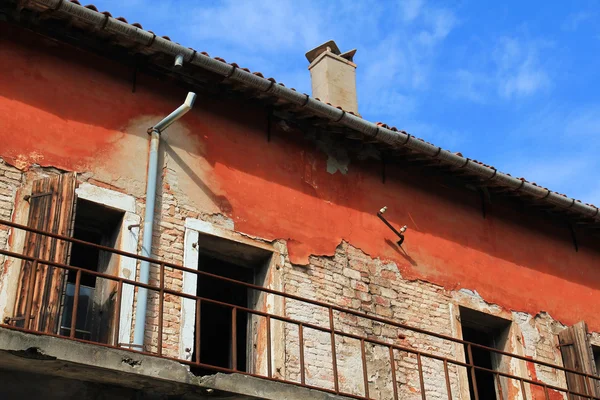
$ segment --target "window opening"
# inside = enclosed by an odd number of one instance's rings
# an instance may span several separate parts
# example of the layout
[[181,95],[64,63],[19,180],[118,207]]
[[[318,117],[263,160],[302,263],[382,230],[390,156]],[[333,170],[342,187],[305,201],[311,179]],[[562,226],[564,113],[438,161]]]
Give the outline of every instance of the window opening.
[[[81,276],[78,307],[76,317],[76,330],[75,337],[82,339],[103,342],[107,342],[114,313],[114,300],[111,295],[114,291],[114,283],[106,279],[99,279],[94,276],[84,272]],[[124,213],[120,211],[86,200],[78,199],[76,205],[76,212],[73,237],[81,240],[108,247],[115,247],[118,239]],[[116,273],[118,269],[118,256],[86,245],[72,243],[70,265],[75,266],[91,271],[107,273]],[[76,271],[68,271],[63,298],[60,329],[60,335],[69,335],[70,331],[76,280]]]
[[[226,368],[234,368],[231,362],[232,356],[232,312],[230,307],[205,302],[200,305],[203,325],[201,332],[201,342],[202,344],[200,358],[203,363]],[[249,308],[249,290],[244,286],[213,278],[201,276],[198,281],[197,292],[198,296],[242,307]],[[199,270],[244,282],[254,283],[254,271],[250,268],[237,265],[205,255],[199,255]],[[236,353],[237,359],[236,368],[240,371],[246,371],[247,335],[248,316],[246,312],[237,311],[236,316]]]
[[[470,309],[466,308],[460,307],[460,312],[463,340],[473,343],[501,350],[506,350],[510,326],[510,321]],[[493,400],[501,398],[502,387],[498,385],[495,376],[491,373],[475,369],[476,385],[473,381],[471,372],[467,371],[470,394],[471,398],[475,398],[474,393],[476,390],[480,399],[488,399]],[[502,371],[504,362],[501,355],[475,346],[471,346],[472,357],[473,357],[472,363],[477,366],[491,370]],[[464,350],[467,361],[470,361],[466,344]]]
[[[201,234],[194,251],[198,251],[198,270],[226,278],[261,286],[265,284],[272,258],[273,252],[265,249],[216,236]],[[200,363],[233,370],[232,306],[202,301],[200,309],[200,332],[194,326],[194,337],[200,339]],[[266,346],[259,346],[256,342],[266,340],[263,317],[237,309],[235,323],[235,343],[236,354],[235,369],[244,372],[254,372],[261,357],[258,352]],[[203,275],[197,275],[196,296],[219,302],[256,310],[265,311],[265,298],[263,293],[228,281]],[[192,372],[198,375],[214,374],[216,371],[206,368],[192,368]],[[193,345],[191,357],[196,360],[196,349]]]

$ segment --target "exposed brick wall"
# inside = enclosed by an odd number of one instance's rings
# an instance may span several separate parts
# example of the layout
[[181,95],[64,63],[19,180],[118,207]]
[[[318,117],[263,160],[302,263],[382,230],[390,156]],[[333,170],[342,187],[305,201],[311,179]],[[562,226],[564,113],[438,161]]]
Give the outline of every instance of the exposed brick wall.
[[[445,334],[451,334],[449,307],[450,297],[439,287],[423,282],[403,280],[394,264],[388,264],[369,256],[343,242],[338,248],[334,257],[312,257],[307,267],[289,266],[285,287],[287,292],[322,301],[330,302],[344,307]],[[372,338],[388,343],[449,357],[454,353],[451,343],[354,316],[334,312],[334,324],[340,331]],[[317,333],[314,329],[304,333],[306,373],[307,384],[333,389],[333,376],[331,352],[331,340],[328,334]],[[364,394],[360,341],[339,336],[336,340],[338,371],[341,390],[355,394]],[[389,348],[379,345],[367,343],[365,347],[370,395],[375,398],[391,398],[393,394]],[[394,350],[394,360],[397,372],[397,388],[401,398],[421,398],[416,355]],[[426,394],[432,398],[447,396],[442,362],[422,359]],[[289,316],[307,322],[318,321],[321,326],[329,326],[328,310],[317,307],[308,307],[295,301],[287,301],[287,312]],[[298,352],[291,349],[299,346],[297,328],[289,327],[287,333],[287,342],[290,349],[287,370],[289,379],[298,381],[300,374]],[[457,386],[456,369],[451,367],[450,376],[453,386]]]
[[[152,257],[179,265],[183,265],[183,243],[185,218],[190,215],[190,211],[181,208],[169,187],[168,180],[169,170],[165,170],[162,178],[163,190],[158,192],[156,201],[154,222],[153,249]],[[162,348],[164,355],[176,357],[179,355],[179,339],[181,320],[181,298],[167,294],[164,299]],[[148,299],[146,317],[146,326],[144,342],[146,351],[157,352],[159,313],[159,292],[151,290],[148,294]],[[181,271],[165,267],[165,288],[181,291],[183,275]],[[160,265],[151,263],[149,285],[160,286]],[[145,211],[145,199],[137,199],[137,213],[143,216]],[[133,313],[136,313],[138,289],[136,287]],[[133,343],[133,334],[135,327],[135,318],[132,318],[131,340]],[[143,227],[141,227],[139,237],[143,237]],[[136,278],[139,279],[139,261]],[[137,252],[141,252],[141,241]]]
[[[454,301],[451,294],[440,287],[426,282],[404,280],[395,265],[372,259],[361,251],[343,242],[332,257],[311,257],[309,266],[295,266],[288,264],[285,285],[286,292],[317,300],[328,302],[449,336],[453,335],[450,306]],[[436,355],[460,360],[460,347],[450,342],[356,317],[333,312],[336,329]],[[562,366],[557,334],[564,327],[545,313],[534,316],[523,313],[508,313],[515,326],[517,335],[516,340],[523,343],[524,356]],[[328,334],[305,328],[304,332],[306,384],[333,389],[333,375],[331,351],[331,339]],[[364,394],[360,341],[337,336],[336,340],[337,362],[340,390],[359,395]],[[388,399],[393,397],[389,349],[383,346],[366,344],[365,348],[370,397]],[[401,351],[394,351],[397,390],[401,399],[421,399],[421,394],[416,355]],[[442,361],[422,357],[422,364],[427,398],[448,399]],[[522,371],[521,376],[535,381],[566,388],[564,374],[559,370],[537,365],[520,363],[514,358],[512,367]],[[330,324],[327,310],[316,306],[308,306],[296,301],[287,301],[286,313],[289,317],[326,327]],[[286,331],[286,379],[300,381],[298,328],[288,325]],[[462,398],[458,372],[466,374],[465,368],[449,365],[449,378],[453,398]],[[473,297],[470,304],[480,302],[483,310],[501,310],[495,306],[487,304],[474,292],[464,291]],[[535,387],[531,389],[533,398],[542,398],[544,392]],[[509,382],[513,390],[519,391],[518,382]],[[562,398],[561,394],[554,392],[552,398]],[[468,387],[462,387],[462,393],[468,392]]]
[[[0,219],[11,220],[14,212],[15,198],[17,191],[23,183],[23,173],[0,158]],[[9,233],[8,227],[0,226],[0,248],[6,248],[8,243]],[[0,276],[2,275],[4,264],[4,260],[2,255],[0,255]]]
[[[525,351],[525,355],[535,360],[541,361],[559,366],[563,365],[561,353],[558,344],[558,332],[565,328],[562,324],[553,320],[548,314],[544,313],[533,316],[527,314],[515,312],[513,320],[519,327],[522,334],[523,345]],[[560,387],[566,388],[566,380],[563,372],[547,366],[528,364],[528,378],[533,380]],[[541,395],[539,388],[536,394]]]

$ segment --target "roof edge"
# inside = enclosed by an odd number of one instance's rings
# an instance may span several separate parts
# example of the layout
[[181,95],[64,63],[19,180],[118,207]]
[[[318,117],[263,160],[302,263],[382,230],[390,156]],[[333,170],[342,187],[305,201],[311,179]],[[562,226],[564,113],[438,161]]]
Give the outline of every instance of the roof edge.
[[160,37],[152,32],[142,29],[139,24],[131,25],[121,18],[115,19],[107,13],[101,13],[93,6],[81,6],[77,1],[57,0],[30,0],[24,4],[24,8],[64,13],[72,17],[95,26],[99,30],[109,31],[114,35],[126,36],[130,40],[171,56],[183,55],[185,61],[200,68],[210,71],[264,93],[270,94],[308,110],[316,116],[324,118],[361,133],[377,141],[397,149],[404,147],[437,160],[444,165],[449,166],[457,170],[465,170],[489,183],[494,183],[508,191],[526,194],[552,206],[575,213],[600,223],[600,208],[590,204],[585,204],[580,201],[539,186],[522,178],[515,178],[492,167],[471,159],[463,157],[460,153],[453,153],[417,138],[403,131],[391,128],[384,124],[369,122],[353,114],[330,105],[277,83],[273,80],[264,78],[261,74],[253,73],[220,59],[216,59],[192,49],[182,46],[166,37]]

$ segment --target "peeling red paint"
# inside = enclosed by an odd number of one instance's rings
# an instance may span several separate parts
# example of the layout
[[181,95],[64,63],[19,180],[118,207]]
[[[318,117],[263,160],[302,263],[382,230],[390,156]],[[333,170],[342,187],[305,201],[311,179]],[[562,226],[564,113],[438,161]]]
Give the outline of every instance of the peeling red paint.
[[[564,400],[564,393],[553,389],[548,389],[548,396],[547,398],[543,386],[535,385],[529,385],[531,389],[532,395],[533,400]],[[533,363],[527,363],[527,367],[530,377],[530,379],[536,382],[543,383],[542,381],[537,378],[537,374]]]
[[[116,72],[111,62],[82,53],[77,54],[81,59],[73,58],[73,49],[66,46],[60,46],[34,35],[22,35],[20,31],[10,29],[6,26],[1,27],[3,61],[0,65],[2,80],[0,111],[2,117],[3,131],[10,139],[2,142],[2,155],[4,159],[22,169],[34,164],[56,167],[65,170],[86,170],[99,159],[109,159],[116,145],[126,134],[124,128],[133,115],[143,114],[145,110],[168,109],[169,105],[161,105],[162,101],[155,97],[150,101],[145,101],[142,94],[132,101],[130,74],[125,70]],[[98,67],[93,69],[88,68],[90,61]],[[65,58],[69,58],[69,64],[65,64]]]
[[[440,177],[426,175],[418,169],[388,166],[386,184],[381,183],[380,163],[352,161],[347,175],[326,172],[326,158],[302,133],[279,130],[274,125],[270,143],[266,139],[267,112],[255,105],[221,101],[200,96],[194,108],[180,124],[189,131],[181,143],[165,139],[172,147],[189,155],[191,161],[178,179],[201,191],[206,200],[194,198],[201,206],[199,211],[210,213],[217,209],[231,217],[238,231],[268,239],[287,239],[290,260],[297,264],[306,264],[310,255],[332,255],[340,242],[346,241],[373,257],[394,261],[406,279],[423,279],[449,289],[464,288],[475,290],[488,302],[534,315],[544,310],[566,325],[585,319],[592,330],[600,331],[600,316],[590,304],[597,304],[600,293],[600,253],[594,238],[580,237],[579,252],[574,250],[567,227],[521,210],[497,198],[488,207],[486,219],[482,218],[478,193],[459,188]],[[11,136],[0,145],[0,157],[26,167],[33,163],[82,172],[108,172],[117,178],[128,177],[130,163],[145,160],[147,147],[145,132],[126,128],[140,116],[165,114],[178,105],[185,92],[179,91],[140,75],[136,94],[131,93],[130,71],[98,58],[61,46],[51,47],[39,38],[1,26],[0,43],[3,49],[3,62],[0,66],[0,117],[3,122],[3,134]],[[389,208],[386,217],[397,226],[407,224],[409,228],[402,249],[395,244],[397,238],[374,214],[385,204]],[[139,147],[116,151],[125,141],[137,135]],[[108,185],[124,187],[116,180]]]
[[[250,132],[248,126],[260,126],[260,121],[250,122],[256,117],[241,115],[242,123],[212,120],[213,125],[223,128],[206,134],[207,155],[230,204],[237,229],[266,238],[289,238],[288,247],[292,263],[307,264],[309,255],[332,255],[343,239],[373,257],[396,261],[405,279],[425,279],[451,289],[466,288],[477,290],[486,301],[534,315],[543,310],[567,324],[584,318],[596,329],[600,328],[600,319],[587,307],[600,293],[599,253],[590,240],[575,253],[567,228],[537,217],[523,214],[515,209],[496,203],[489,206],[487,218],[482,219],[478,193],[441,186],[439,179],[426,177],[414,169],[389,169],[386,184],[381,183],[377,165],[351,164],[347,175],[327,174],[325,156],[314,151],[310,172],[311,186],[305,185],[306,156],[311,150],[308,144],[295,143],[289,134],[274,135],[271,143],[266,143],[262,131]],[[387,216],[397,227],[407,223],[409,227],[403,249],[398,248],[394,234],[377,219],[375,212],[385,204],[389,207]]]

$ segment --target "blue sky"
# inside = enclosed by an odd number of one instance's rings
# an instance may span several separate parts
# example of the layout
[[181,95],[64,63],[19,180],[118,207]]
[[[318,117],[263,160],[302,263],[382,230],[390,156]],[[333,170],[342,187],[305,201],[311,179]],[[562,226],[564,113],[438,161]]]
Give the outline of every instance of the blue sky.
[[359,110],[367,120],[385,122],[447,149],[462,152],[464,156],[482,161],[514,176],[522,177],[589,203],[600,205],[600,1],[506,1],[498,2],[471,0],[437,2],[424,0],[389,1],[329,0],[226,0],[222,1],[158,0],[93,0],[99,9],[109,11],[183,44],[263,73],[303,92],[310,93],[310,79],[304,52],[332,38],[343,52],[356,47],[357,79]]

